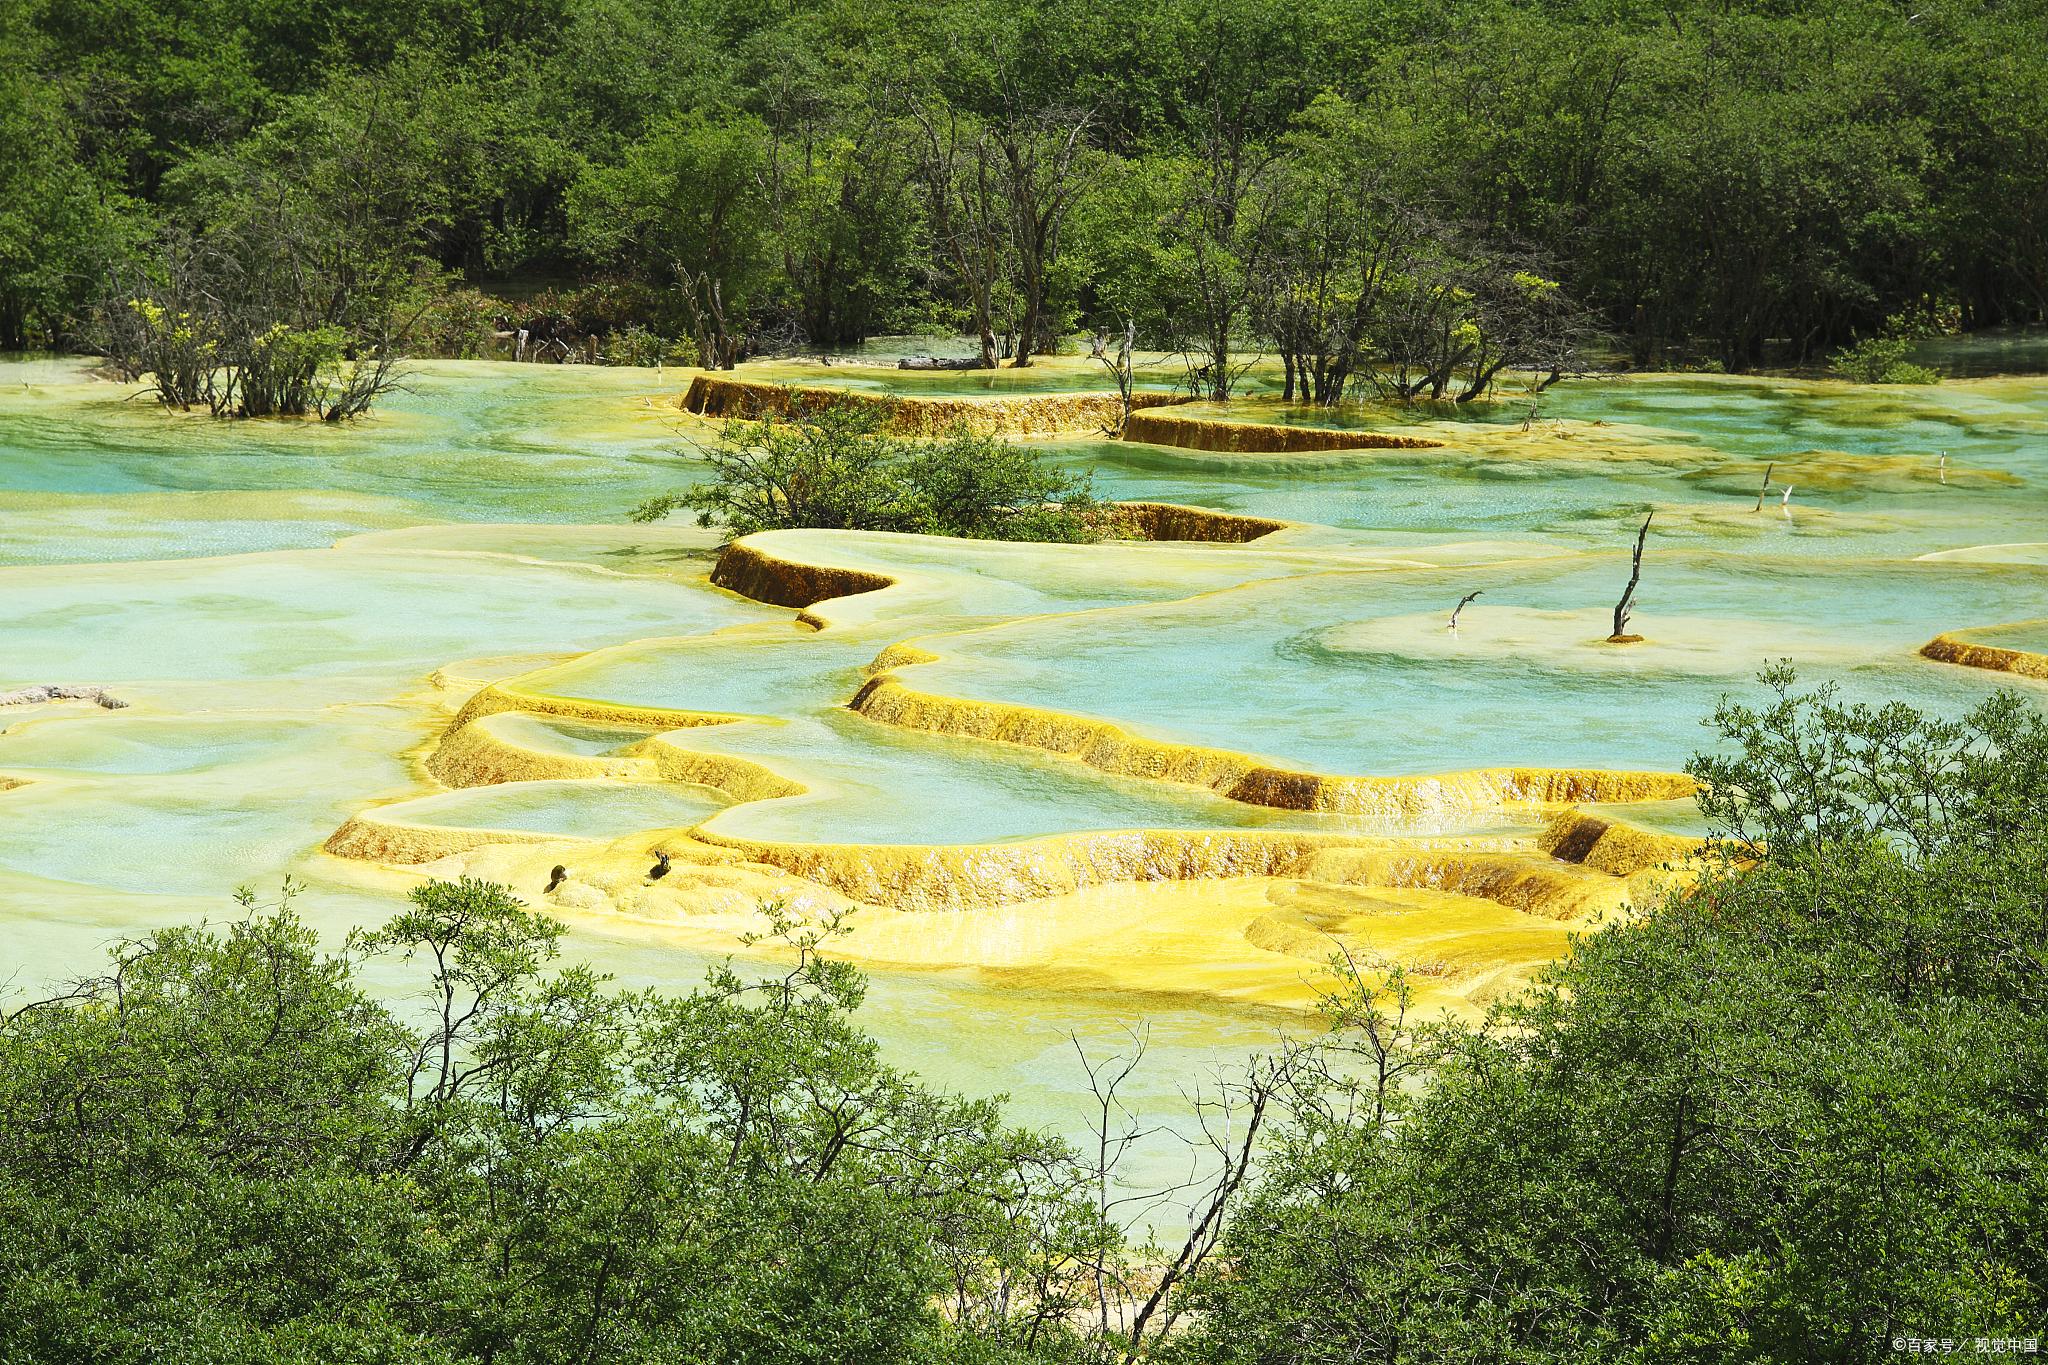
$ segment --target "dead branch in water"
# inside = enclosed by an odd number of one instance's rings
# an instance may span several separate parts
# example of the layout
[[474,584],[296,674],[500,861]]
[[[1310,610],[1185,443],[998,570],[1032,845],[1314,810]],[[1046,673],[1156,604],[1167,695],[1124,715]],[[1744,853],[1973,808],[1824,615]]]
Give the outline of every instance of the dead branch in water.
[[1772,463],[1768,466],[1761,485],[1755,510],[1760,513],[1763,499],[1768,490],[1771,474],[1776,466]]
[[1112,334],[1105,329],[1091,338],[1092,358],[1104,365],[1117,384],[1121,400],[1119,417],[1112,428],[1106,425],[1101,429],[1104,435],[1114,440],[1122,437],[1132,412],[1133,360],[1136,338],[1135,320],[1125,319],[1120,348],[1113,358],[1108,351]]
[[1646,517],[1639,532],[1633,555],[1632,573],[1625,592],[1614,610],[1612,636],[1617,637],[1624,635],[1640,577],[1641,560],[1648,528],[1654,515],[1652,511]]
[[1459,616],[1465,606],[1482,594],[1484,590],[1477,590],[1463,597],[1451,613],[1447,628],[1452,631],[1456,631]]

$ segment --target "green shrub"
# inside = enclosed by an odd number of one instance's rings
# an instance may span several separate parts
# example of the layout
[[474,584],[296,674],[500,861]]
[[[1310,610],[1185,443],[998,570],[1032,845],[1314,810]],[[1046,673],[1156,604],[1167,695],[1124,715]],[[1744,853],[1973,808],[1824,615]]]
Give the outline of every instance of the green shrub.
[[713,466],[711,481],[645,502],[631,513],[634,521],[655,521],[680,508],[696,508],[700,526],[723,526],[731,539],[771,529],[813,528],[888,531],[1011,541],[1091,542],[1115,531],[1113,510],[1093,499],[1091,478],[1061,471],[1035,452],[994,437],[960,430],[940,441],[906,441],[881,434],[891,411],[884,405],[839,403],[753,421],[728,421],[716,446],[702,455]]
[[[1725,704],[1714,719],[1734,753],[1689,764],[1731,861],[1655,906],[1581,939],[1534,993],[1499,1007],[1482,1028],[1443,1027],[1402,1050],[1420,1085],[1395,1091],[1391,1121],[1367,1082],[1336,1078],[1296,1095],[1262,1187],[1234,1222],[1225,1263],[1191,1304],[1206,1311],[1179,1360],[1284,1365],[1342,1361],[1665,1362],[1869,1361],[1892,1356],[1894,1339],[2036,1338],[2048,1309],[2048,1162],[2048,990],[2044,990],[2048,857],[2048,726],[2029,700],[2007,693],[1955,724],[1902,707],[1837,707],[1826,690],[1799,697],[1782,667],[1764,675],[1777,696],[1761,711]],[[1355,1037],[1386,1044],[1388,1011],[1374,1019],[1350,1009]]]
[[455,359],[480,359],[490,356],[501,302],[473,288],[451,288],[432,297],[420,311],[407,338],[426,355]]
[[667,337],[651,331],[638,323],[630,323],[610,336],[604,351],[605,361],[613,366],[632,366],[652,368],[658,365],[690,366],[698,364],[698,352],[694,341],[687,337]]
[[1867,338],[1837,354],[1831,366],[1833,372],[1856,383],[1927,385],[1940,383],[1939,376],[1933,370],[1910,363],[1904,357],[1911,351],[1912,341],[1904,336],[1887,335]]
[[[857,971],[816,951],[837,925],[798,926],[764,906],[793,957],[762,982],[722,966],[690,995],[614,992],[590,970],[553,961],[565,925],[528,910],[503,887],[467,880],[419,887],[407,912],[329,957],[287,907],[215,928],[170,928],[116,948],[109,974],[0,1018],[0,1360],[48,1365],[317,1361],[364,1365],[566,1365],[590,1361],[753,1362],[757,1365],[875,1365],[1023,1359],[1002,1344],[1027,1335],[1055,1359],[1071,1293],[1040,1323],[1048,1277],[1014,1310],[1001,1293],[1034,1266],[1108,1255],[1117,1239],[1094,1214],[1072,1152],[1059,1140],[1005,1127],[997,1104],[941,1094],[886,1066],[852,1020],[865,986]],[[358,963],[368,955],[395,959],[378,982],[416,992],[393,1008],[363,990]]]

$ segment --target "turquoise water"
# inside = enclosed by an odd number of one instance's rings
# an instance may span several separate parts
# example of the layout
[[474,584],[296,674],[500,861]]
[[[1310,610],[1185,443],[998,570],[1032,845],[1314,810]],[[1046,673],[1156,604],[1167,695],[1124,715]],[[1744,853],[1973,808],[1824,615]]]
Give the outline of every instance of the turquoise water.
[[[1913,554],[1990,540],[2039,538],[2042,522],[2038,486],[2048,475],[2048,380],[2022,379],[1969,388],[1854,387],[1807,382],[1672,378],[1567,382],[1541,396],[1538,422],[1605,423],[1637,440],[1625,446],[1602,441],[1600,429],[1581,430],[1540,459],[1522,459],[1505,450],[1328,452],[1304,457],[1233,456],[1102,442],[1064,447],[1095,472],[1099,488],[1114,498],[1179,498],[1242,513],[1316,522],[1377,533],[1442,538],[1453,532],[1557,536],[1591,546],[1652,509],[1667,510],[1658,538],[1765,541],[1775,554]],[[1528,405],[1512,403],[1324,414],[1249,401],[1232,406],[1246,420],[1383,427],[1450,420],[1478,432],[1519,430]],[[1793,485],[1792,517],[1741,525],[1699,523],[1698,508],[1752,506],[1768,469],[1771,506]]]
[[593,780],[516,782],[451,792],[388,808],[392,818],[416,824],[473,829],[499,829],[608,840],[650,828],[690,827],[727,806],[727,800],[711,789],[680,783],[653,784],[597,779]]
[[[0,367],[0,505],[12,523],[25,514],[47,524],[36,537],[10,533],[0,545],[0,562],[85,562],[325,545],[347,532],[437,521],[582,522],[620,520],[626,510],[656,493],[693,481],[698,465],[672,453],[688,444],[674,410],[648,407],[650,399],[673,399],[686,381],[658,382],[652,371],[479,362],[421,362],[402,392],[369,420],[341,426],[294,420],[218,422],[202,416],[168,414],[116,384],[80,384],[82,364]],[[225,504],[226,517],[208,516],[206,503],[165,495],[230,492],[249,495]],[[127,504],[147,509],[145,517],[126,516]]]
[[0,618],[0,657],[23,682],[283,679],[333,674],[410,675],[452,659],[525,650],[590,648],[625,637],[712,629],[771,616],[770,611],[725,594],[657,579],[600,576],[590,571],[450,556],[316,551],[97,568],[74,574],[39,568],[0,569],[7,610]]
[[[1623,557],[1322,576],[1263,583],[1182,602],[1099,613],[1080,621],[1029,621],[925,640],[945,661],[903,670],[902,681],[919,690],[1134,722],[1147,733],[1221,747],[1252,748],[1296,766],[1340,774],[1414,774],[1495,765],[1676,769],[1708,740],[1697,724],[1725,693],[1743,691],[1763,659],[1792,658],[1812,682],[1835,681],[1848,701],[1900,700],[1949,713],[1968,708],[2011,679],[1974,670],[1930,666],[1912,652],[1950,621],[1984,619],[2012,610],[2013,574],[2004,567],[1800,561],[1666,552],[1647,558],[1631,628],[1650,637],[1646,646],[1619,648],[1602,643],[1629,569]],[[1441,628],[1453,604],[1477,589],[1454,640]]]
[[635,728],[560,721],[514,712],[489,717],[485,723],[491,732],[510,742],[532,750],[581,756],[609,755],[647,738],[653,732]]
[[[897,730],[844,709],[886,636],[858,631],[844,640],[830,634],[730,641],[688,641],[609,652],[522,678],[522,690],[618,703],[749,716],[761,719],[668,732],[662,742],[684,749],[748,757],[810,788],[808,794],[738,807],[715,821],[716,831],[737,837],[822,843],[946,844],[996,842],[1057,833],[1127,829],[1367,828],[1363,821],[1243,805],[1202,790],[1105,775],[1037,751]],[[1499,817],[1483,817],[1457,830],[1507,828]],[[509,739],[516,734],[494,717],[493,731]],[[955,637],[939,636],[926,641],[943,649]],[[559,722],[528,722],[559,733]]]
[[[428,363],[379,415],[346,427],[166,415],[65,360],[0,364],[0,691],[27,683],[100,683],[133,705],[117,712],[78,703],[1,710],[0,849],[0,982],[38,982],[93,968],[100,944],[152,925],[230,914],[233,888],[303,879],[307,917],[330,937],[395,911],[401,879],[318,852],[332,830],[364,808],[457,825],[603,838],[703,820],[731,834],[835,842],[962,842],[1114,828],[1363,827],[1254,807],[1003,746],[899,732],[843,710],[877,653],[902,640],[942,656],[901,673],[912,688],[1104,717],[1143,735],[1228,747],[1327,772],[1399,774],[1508,763],[1672,769],[1709,740],[1698,720],[1767,660],[1786,656],[1860,700],[1902,699],[1953,714],[2004,685],[2039,698],[2044,684],[1930,663],[1912,652],[1935,633],[2048,617],[2048,381],[2024,378],[1909,390],[1708,377],[1576,382],[1547,393],[1525,437],[1526,403],[1326,415],[1255,398],[1232,406],[1239,420],[1431,427],[1461,441],[1458,449],[1247,457],[1096,441],[1047,447],[1111,496],[1181,502],[1317,523],[1265,547],[1027,547],[857,535],[798,538],[792,548],[901,579],[897,589],[819,605],[823,633],[708,584],[713,540],[686,528],[624,526],[628,507],[699,476],[690,443],[706,433],[668,409],[688,374],[489,364]],[[1072,1126],[1070,1029],[1104,1047],[1141,1015],[1160,1046],[1159,1102],[1188,1071],[1266,1039],[1283,1016],[1219,1000],[1015,988],[965,970],[877,973],[867,1019],[897,1061],[970,1091],[1015,1090],[1027,1120]],[[720,810],[722,798],[674,785],[540,782],[438,795],[421,758],[474,683],[436,683],[440,671],[572,696],[731,713],[742,723],[668,733],[664,744],[744,755],[812,788],[806,795]],[[596,913],[568,912],[573,949],[629,984],[684,988],[723,953]],[[816,368],[815,378],[931,394],[1047,391],[1104,384],[1072,364],[973,377]],[[489,722],[499,736],[552,753],[611,755],[651,730],[506,714]],[[1636,526],[1654,511],[1635,621],[1644,646],[1602,645]],[[2007,368],[2033,341],[1957,346],[1957,369]],[[1485,816],[1415,832],[1528,832],[1527,822]],[[1664,804],[1619,813],[1687,832],[1696,815]],[[2035,626],[1966,637],[2023,648],[2044,638]],[[1452,638],[1441,620],[1472,589],[1484,589]]]

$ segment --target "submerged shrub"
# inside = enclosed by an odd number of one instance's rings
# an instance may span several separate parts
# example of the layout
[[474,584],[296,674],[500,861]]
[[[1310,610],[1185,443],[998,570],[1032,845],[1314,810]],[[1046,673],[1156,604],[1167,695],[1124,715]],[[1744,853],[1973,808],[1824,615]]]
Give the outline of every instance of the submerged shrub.
[[701,455],[712,465],[713,479],[680,492],[651,499],[632,512],[635,522],[655,521],[680,508],[696,508],[700,526],[724,526],[730,539],[772,529],[813,528],[888,531],[1011,541],[1090,542],[1115,532],[1113,509],[1093,498],[1091,477],[1062,471],[1033,450],[962,428],[940,441],[908,441],[881,434],[891,414],[885,405],[839,403],[726,424],[718,444]]
[[1856,383],[1929,385],[1940,383],[1940,377],[1933,370],[1910,363],[1904,357],[1911,351],[1912,341],[1902,336],[1878,336],[1865,339],[1839,353],[1831,365],[1833,372]]

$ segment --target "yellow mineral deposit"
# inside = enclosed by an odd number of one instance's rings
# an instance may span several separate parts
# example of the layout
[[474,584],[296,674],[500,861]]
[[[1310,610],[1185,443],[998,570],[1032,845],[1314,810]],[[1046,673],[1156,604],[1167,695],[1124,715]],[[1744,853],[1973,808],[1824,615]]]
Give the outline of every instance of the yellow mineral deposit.
[[1072,759],[1102,772],[1207,788],[1238,802],[1295,810],[1322,811],[1387,818],[1576,801],[1636,802],[1691,795],[1693,781],[1679,774],[1531,769],[1488,769],[1397,778],[1335,776],[1270,767],[1248,754],[1152,740],[1132,734],[1111,723],[1032,708],[920,694],[887,675],[877,675],[864,684],[848,706],[873,720],[911,730],[1021,746]]
[[2004,625],[1957,630],[1940,634],[1920,649],[1922,656],[1940,662],[2007,673],[2027,678],[2048,679],[2048,618]]
[[[952,848],[779,845],[717,838],[701,828],[638,835],[604,844],[505,840],[450,852],[417,872],[484,877],[513,885],[541,904],[666,922],[710,945],[763,926],[757,905],[775,899],[809,915],[843,912],[851,931],[833,949],[870,965],[967,970],[999,984],[1220,996],[1239,1001],[1300,1006],[1314,1002],[1329,960],[1340,953],[1373,970],[1401,964],[1414,973],[1424,1005],[1476,1009],[1568,948],[1568,937],[1660,893],[1699,854],[1700,841],[1668,837],[1567,809],[1536,839],[1394,841],[1284,834],[1205,836],[1153,831],[1067,836],[1008,845]],[[656,852],[669,854],[676,869],[657,883],[643,875]],[[540,892],[557,862],[570,872],[554,893]]]
[[1429,449],[1445,446],[1444,441],[1418,436],[1359,430],[1336,430],[1235,421],[1219,421],[1175,414],[1146,411],[1133,413],[1123,432],[1124,440],[1164,446],[1235,453],[1282,454],[1313,451],[1354,450]]
[[[1025,437],[1100,436],[1123,418],[1123,399],[1114,393],[1076,394],[1072,393],[937,397],[868,394],[836,388],[787,385],[700,374],[682,399],[682,410],[701,417],[755,419],[767,414],[783,415],[799,407],[815,408],[840,404],[885,406],[891,411],[887,430],[902,436],[943,436],[960,427],[978,434]],[[1132,407],[1145,408],[1183,401],[1162,393],[1133,394]]]
[[[1571,935],[1650,905],[1704,862],[1683,762],[1716,698],[1776,657],[1944,711],[2048,677],[2048,621],[1950,630],[2045,563],[2026,442],[2048,405],[2038,381],[1975,381],[1912,394],[1668,375],[1546,395],[1542,421],[1447,420],[1444,407],[1322,415],[1252,394],[1225,407],[1142,390],[1121,442],[1122,401],[1085,358],[1051,357],[1029,370],[909,378],[874,368],[780,363],[696,377],[684,395],[621,370],[427,365],[433,400],[345,429],[181,422],[178,455],[210,489],[228,468],[274,488],[158,492],[163,422],[110,384],[37,387],[30,430],[64,404],[106,487],[0,496],[17,536],[0,549],[0,657],[36,660],[0,682],[107,684],[133,707],[0,711],[0,915],[36,928],[43,976],[75,975],[109,937],[218,911],[224,887],[290,870],[314,883],[324,929],[374,921],[422,877],[481,876],[569,919],[601,953],[614,927],[714,956],[743,951],[767,901],[850,927],[833,945],[899,992],[997,988],[960,1007],[1033,1022],[1051,991],[1105,1013],[1309,1005],[1332,957],[1410,971],[1425,1009],[1480,1010],[1569,949]],[[900,435],[969,428],[1041,440],[1111,484],[1125,541],[1045,546],[832,531],[774,531],[724,546],[716,529],[617,522],[661,478],[679,416],[746,416],[839,397],[890,403]],[[1617,526],[1653,512],[1661,536],[1626,649],[1608,648]],[[1764,462],[1806,503],[1793,521],[1752,514]],[[1954,457],[1945,464],[1885,433],[1934,423]],[[447,495],[393,467],[472,480]]]

